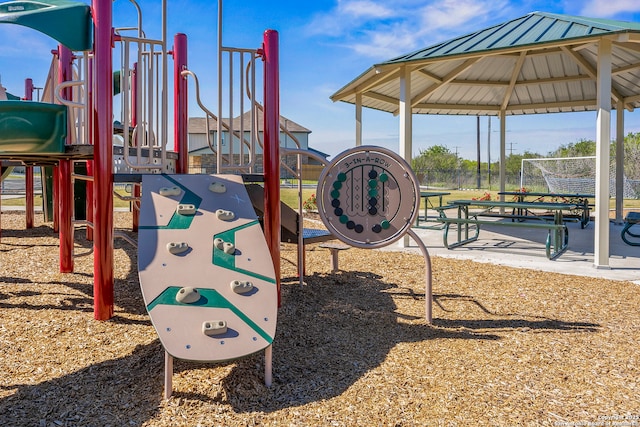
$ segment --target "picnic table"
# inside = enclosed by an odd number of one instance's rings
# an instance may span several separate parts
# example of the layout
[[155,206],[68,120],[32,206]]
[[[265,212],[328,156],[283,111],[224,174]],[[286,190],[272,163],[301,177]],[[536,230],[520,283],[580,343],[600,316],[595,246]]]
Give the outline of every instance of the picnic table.
[[631,232],[630,229],[634,226],[640,226],[640,212],[629,212],[626,216],[624,221],[624,226],[621,232],[621,237],[623,241],[629,245],[634,246],[640,246],[640,233],[636,232]]
[[[492,225],[535,228],[547,230],[547,238],[545,244],[547,258],[552,260],[558,257],[567,249],[569,240],[568,229],[564,223],[563,212],[576,210],[579,205],[571,203],[521,202],[506,202],[486,200],[452,200],[448,205],[438,208],[440,215],[438,220],[444,224],[443,240],[445,248],[450,249],[478,240],[481,225]],[[449,243],[449,231],[452,224],[456,224],[457,240],[453,243]],[[526,212],[526,215],[502,213],[494,211],[496,208],[500,209],[504,208],[513,212]],[[457,214],[455,217],[447,217],[446,212],[455,209]],[[513,221],[524,218],[535,220],[530,222]],[[497,221],[495,218],[513,219],[511,221]]]
[[[420,226],[420,221],[427,222],[438,222],[437,220],[438,216],[434,216],[429,220],[428,211],[430,205],[432,209],[437,209],[443,206],[443,197],[451,194],[450,192],[434,191],[424,190],[420,190],[420,196],[424,201],[424,217],[416,216],[416,227],[432,229],[442,229],[443,225],[441,224],[429,226]],[[429,200],[431,198],[437,198],[438,202],[437,206]]]
[[[578,205],[575,211],[564,215],[565,221],[579,221],[582,229],[586,227],[590,220],[590,209],[592,205],[589,203],[589,199],[595,199],[595,194],[569,193],[554,193],[519,191],[505,191],[503,192],[498,192],[498,195],[513,196],[513,201],[518,202],[523,202],[527,201],[534,202],[568,203]],[[519,211],[514,213],[526,217],[529,211]],[[523,222],[526,218],[520,219]],[[551,200],[547,200],[549,197]]]

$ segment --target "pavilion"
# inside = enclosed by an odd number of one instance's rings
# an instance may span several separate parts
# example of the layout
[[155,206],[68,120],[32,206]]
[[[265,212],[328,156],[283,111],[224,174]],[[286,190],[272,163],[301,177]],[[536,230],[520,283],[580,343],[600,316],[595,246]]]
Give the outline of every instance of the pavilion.
[[352,103],[356,108],[356,145],[362,145],[362,108],[367,107],[399,115],[399,153],[410,162],[412,151],[412,114],[498,116],[500,123],[500,192],[505,190],[505,177],[504,161],[506,149],[506,120],[508,115],[596,111],[596,194],[594,246],[594,267],[609,268],[609,204],[611,109],[616,110],[616,214],[618,222],[622,215],[624,110],[631,112],[640,105],[640,23],[633,23],[538,12],[533,12],[522,17],[459,37],[374,65],[331,96],[331,100]]

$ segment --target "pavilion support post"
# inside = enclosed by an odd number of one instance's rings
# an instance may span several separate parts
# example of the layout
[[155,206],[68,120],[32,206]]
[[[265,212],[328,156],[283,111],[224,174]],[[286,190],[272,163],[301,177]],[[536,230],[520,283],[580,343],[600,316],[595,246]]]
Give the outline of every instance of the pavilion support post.
[[615,224],[623,224],[624,180],[624,113],[624,103],[621,99],[617,101],[616,110],[616,156],[615,160],[616,166],[616,175],[615,179],[616,185],[615,210]]
[[[499,114],[500,130],[500,149],[499,178],[499,191],[504,192],[506,188],[506,115],[504,110],[501,110]],[[504,196],[500,196],[500,200],[504,202]]]
[[362,107],[362,93],[358,92],[356,95],[355,113],[356,127],[356,137],[355,146],[362,146],[362,112],[363,108]]
[[[399,128],[399,154],[411,165],[412,145],[412,115],[411,92],[411,71],[409,67],[403,67],[400,74],[400,87],[399,110],[399,119],[400,123]],[[408,247],[410,243],[410,239],[409,235],[405,235],[400,244],[403,247]]]
[[611,112],[611,90],[612,42],[604,37],[599,43],[598,52],[597,77],[597,104],[596,167],[595,212],[594,257],[594,267],[599,268],[609,268],[609,188],[610,174],[609,170],[610,158]]

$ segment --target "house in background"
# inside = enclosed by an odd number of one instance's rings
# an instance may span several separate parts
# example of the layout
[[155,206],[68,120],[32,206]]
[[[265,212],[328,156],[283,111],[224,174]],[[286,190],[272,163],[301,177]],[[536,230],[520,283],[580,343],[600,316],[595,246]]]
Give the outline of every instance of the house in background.
[[[203,173],[207,174],[216,173],[216,156],[210,147],[207,138],[207,118],[189,118],[188,129],[189,167],[189,173]],[[308,145],[310,130],[280,115],[280,123],[295,139],[281,130],[279,139],[281,148],[296,148],[297,139],[300,149],[309,150],[325,158],[329,155],[312,149]],[[252,126],[249,111],[241,116],[234,118],[231,124],[234,132],[239,132],[242,124],[246,141],[250,139]],[[217,141],[217,120],[209,118],[209,129],[210,139],[215,148]],[[258,144],[256,148],[255,167],[254,172],[262,173],[262,150]],[[229,153],[230,136],[228,131],[223,129],[221,137],[222,141],[222,153]],[[258,129],[258,139],[263,142],[263,119],[262,112],[258,111],[256,119]],[[233,137],[233,144],[234,162],[238,162],[240,158],[240,143],[237,137]],[[317,161],[304,155],[302,159],[303,169],[315,165],[316,169],[321,167]],[[296,156],[287,156],[282,159],[289,166],[295,168],[296,162]],[[249,160],[248,150],[245,146],[243,157],[243,163]],[[281,177],[292,176],[284,168]],[[222,119],[224,123],[229,124],[228,119]]]

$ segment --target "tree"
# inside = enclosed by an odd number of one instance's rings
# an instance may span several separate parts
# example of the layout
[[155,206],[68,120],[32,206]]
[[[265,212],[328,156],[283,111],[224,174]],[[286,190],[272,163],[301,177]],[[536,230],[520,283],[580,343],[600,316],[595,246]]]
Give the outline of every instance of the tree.
[[575,143],[570,143],[565,145],[561,145],[559,148],[554,151],[549,153],[549,157],[577,157],[594,156],[596,152],[596,142],[592,140],[582,139]]
[[458,165],[458,156],[450,151],[447,147],[440,145],[434,145],[425,150],[421,150],[418,156],[413,158],[411,164],[413,170],[418,178],[419,182],[422,182],[429,172],[434,172],[451,171],[456,169]]
[[626,176],[631,179],[640,179],[640,132],[636,133],[630,133],[624,138],[624,168]]
[[525,159],[532,158],[539,158],[542,156],[537,153],[533,153],[529,151],[525,151],[524,154],[512,154],[506,157],[505,162],[505,170],[508,175],[519,176],[521,170],[522,160],[524,157]]

